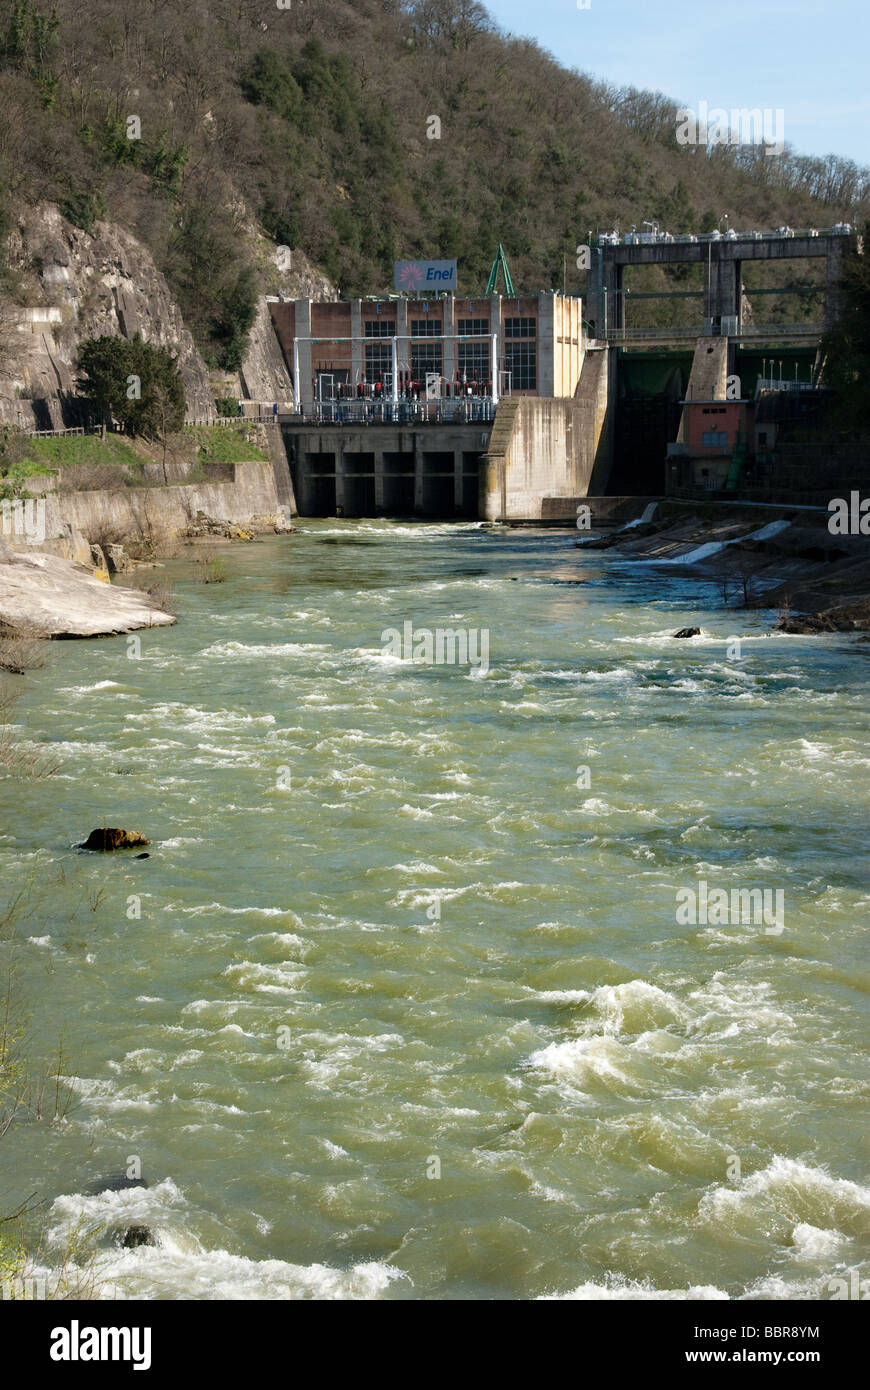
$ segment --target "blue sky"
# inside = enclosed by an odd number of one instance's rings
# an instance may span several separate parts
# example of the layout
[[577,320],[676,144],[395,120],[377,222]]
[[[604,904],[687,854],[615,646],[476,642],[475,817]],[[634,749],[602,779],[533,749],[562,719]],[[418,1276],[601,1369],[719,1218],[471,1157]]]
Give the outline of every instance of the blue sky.
[[577,10],[577,0],[485,0],[488,9],[503,30],[534,38],[563,64],[615,83],[662,91],[695,110],[702,99],[712,107],[783,108],[785,140],[799,153],[823,155],[834,152],[870,167],[870,0],[687,0],[592,0],[589,10]]

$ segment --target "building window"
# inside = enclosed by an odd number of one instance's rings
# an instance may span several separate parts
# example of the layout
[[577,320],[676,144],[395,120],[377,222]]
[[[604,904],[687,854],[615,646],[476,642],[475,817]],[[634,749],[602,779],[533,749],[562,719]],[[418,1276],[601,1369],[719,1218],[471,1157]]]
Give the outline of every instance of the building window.
[[712,430],[703,432],[702,437],[702,444],[706,447],[723,447],[727,446],[727,432]]
[[427,319],[411,319],[411,337],[437,337],[441,335],[442,327],[440,321]]
[[391,320],[375,320],[365,322],[365,336],[368,338],[382,338],[395,336],[395,321]]
[[425,381],[425,373],[432,372],[442,373],[442,349],[440,343],[411,344],[411,373],[413,379],[420,382]]
[[485,342],[477,342],[471,343],[459,342],[457,357],[459,378],[467,382],[488,382],[490,378],[490,344]]
[[510,374],[510,391],[537,390],[536,367],[536,342],[514,342],[505,344],[504,370]]
[[532,317],[507,317],[505,321],[505,338],[536,338],[536,320]]
[[488,335],[490,331],[488,320],[483,318],[459,318],[457,326],[457,333],[461,336],[475,336]]
[[366,372],[366,381],[373,382],[392,375],[392,348],[390,344],[365,344]]
[[758,442],[759,446],[766,446],[767,442],[767,431],[760,431],[758,435]]

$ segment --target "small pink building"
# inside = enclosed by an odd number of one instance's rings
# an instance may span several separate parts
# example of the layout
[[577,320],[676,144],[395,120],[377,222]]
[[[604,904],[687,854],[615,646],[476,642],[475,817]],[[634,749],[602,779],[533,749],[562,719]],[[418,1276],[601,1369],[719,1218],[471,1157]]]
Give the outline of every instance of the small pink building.
[[687,416],[686,451],[693,458],[730,455],[738,442],[747,443],[749,401],[742,400],[720,401],[686,401],[683,406]]

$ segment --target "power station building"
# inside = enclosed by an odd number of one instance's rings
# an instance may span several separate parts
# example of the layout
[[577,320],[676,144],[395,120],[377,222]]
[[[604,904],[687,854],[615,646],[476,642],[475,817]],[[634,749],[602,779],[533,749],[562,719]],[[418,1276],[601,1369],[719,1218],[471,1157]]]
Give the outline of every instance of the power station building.
[[305,414],[334,403],[373,398],[384,402],[450,400],[462,397],[494,402],[506,396],[571,397],[579,380],[583,354],[581,299],[552,292],[529,295],[456,298],[449,293],[422,300],[396,296],[333,302],[271,299],[270,312],[294,385],[294,414]]

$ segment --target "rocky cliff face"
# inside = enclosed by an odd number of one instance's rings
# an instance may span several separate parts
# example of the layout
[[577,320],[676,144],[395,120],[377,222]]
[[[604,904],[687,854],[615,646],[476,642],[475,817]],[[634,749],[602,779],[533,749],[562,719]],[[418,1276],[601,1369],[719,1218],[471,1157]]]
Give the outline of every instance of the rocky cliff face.
[[277,402],[282,409],[290,408],[293,398],[292,380],[285,363],[283,353],[274,330],[267,300],[262,297],[258,302],[256,318],[251,330],[248,347],[238,378],[238,398],[264,403]]
[[6,306],[3,356],[0,366],[0,421],[37,429],[59,428],[72,421],[65,417],[64,398],[73,391],[79,340],[109,334],[131,339],[138,331],[145,340],[178,353],[190,418],[209,419],[215,412],[208,372],[162,274],[145,247],[129,232],[110,222],[97,222],[92,235],[72,226],[51,203],[23,210],[8,245],[9,263],[20,272],[23,293],[19,295],[30,307]]
[[[251,330],[248,347],[240,372],[236,374],[212,375],[212,383],[216,395],[227,395],[268,405],[277,402],[281,408],[290,409],[293,401],[292,379],[274,329],[269,309],[269,298],[263,296],[258,302],[257,315]],[[291,259],[291,266],[277,277],[280,296],[286,299],[309,298],[321,301],[338,301],[340,292],[311,263],[302,251],[293,249]],[[268,245],[252,226],[248,233],[262,251]],[[263,276],[265,284],[275,280],[274,272]]]

